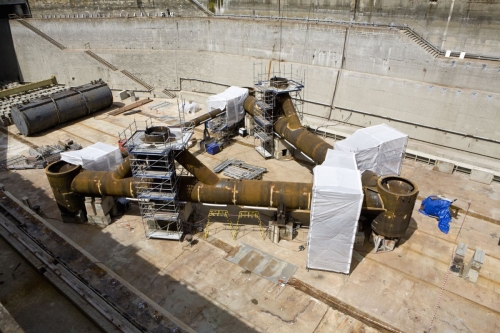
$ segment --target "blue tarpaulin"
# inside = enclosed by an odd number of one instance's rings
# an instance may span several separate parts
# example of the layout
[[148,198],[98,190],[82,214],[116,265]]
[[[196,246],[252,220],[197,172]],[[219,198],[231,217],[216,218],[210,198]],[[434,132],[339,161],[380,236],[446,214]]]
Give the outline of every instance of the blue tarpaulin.
[[451,214],[449,208],[453,201],[448,199],[443,198],[436,196],[430,196],[425,199],[422,202],[419,212],[425,215],[437,218],[438,220],[438,227],[443,233],[448,234],[450,228],[449,224],[452,220]]

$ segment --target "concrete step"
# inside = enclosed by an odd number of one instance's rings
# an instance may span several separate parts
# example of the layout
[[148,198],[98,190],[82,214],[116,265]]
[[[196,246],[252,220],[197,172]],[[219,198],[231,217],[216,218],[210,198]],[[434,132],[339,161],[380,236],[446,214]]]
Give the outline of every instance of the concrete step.
[[116,71],[119,69],[107,61],[91,51],[85,51],[85,53],[93,58],[98,61],[98,62],[111,69],[114,71]]
[[411,30],[407,30],[405,29],[403,33],[412,41],[422,48],[433,57],[437,57],[439,54],[439,50],[423,38],[412,31]]
[[137,83],[144,87],[149,91],[151,91],[155,88],[154,87],[148,84],[137,77],[128,71],[126,70],[121,70],[122,73]]

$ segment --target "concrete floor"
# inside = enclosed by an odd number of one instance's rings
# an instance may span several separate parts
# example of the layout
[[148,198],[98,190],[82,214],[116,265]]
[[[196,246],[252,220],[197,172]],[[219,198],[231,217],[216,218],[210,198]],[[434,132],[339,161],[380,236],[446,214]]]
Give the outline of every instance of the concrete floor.
[[[373,255],[367,241],[357,252],[349,275],[305,269],[307,251],[299,251],[299,245],[304,245],[308,229],[301,229],[296,239],[275,244],[262,238],[256,224],[243,228],[235,241],[219,220],[210,227],[210,237],[206,242],[200,233],[195,236],[197,242],[193,247],[174,241],[146,240],[137,206],[103,230],[89,225],[75,225],[62,223],[49,186],[42,170],[1,171],[0,178],[7,190],[19,197],[28,196],[33,204],[39,204],[48,217],[47,221],[159,304],[199,332],[267,331],[272,332],[331,332],[376,331],[357,320],[333,309],[323,302],[289,286],[278,286],[225,260],[227,252],[212,244],[217,239],[230,248],[244,242],[299,267],[294,277],[404,332],[421,332],[432,327],[432,332],[500,332],[500,248],[498,244],[500,232],[499,184],[486,185],[470,181],[466,175],[438,173],[428,165],[405,160],[402,176],[412,179],[419,187],[421,197],[439,193],[455,200],[458,207],[466,209],[471,199],[470,211],[466,217],[464,209],[453,220],[449,234],[439,232],[436,220],[422,215],[415,208],[409,231],[394,252]],[[116,145],[117,134],[134,120],[144,121],[148,108],[144,105],[142,114],[115,117],[103,114],[25,139],[36,145],[51,144],[70,137],[85,146],[98,141]],[[239,138],[219,154],[213,156],[198,151],[197,145],[190,150],[211,168],[227,158],[237,158],[256,165],[264,165],[268,170],[263,179],[308,182],[312,181],[311,165],[290,161],[264,160],[253,149],[253,137]],[[485,250],[486,258],[477,285],[447,273],[453,251],[459,241],[468,243],[467,263],[477,247]],[[1,133],[0,158],[28,150],[26,145]],[[198,212],[203,216],[212,207],[197,205]],[[272,211],[262,210],[261,217],[265,222],[272,215]],[[174,116],[175,104],[164,113]],[[239,208],[229,206],[230,214],[235,214]],[[195,136],[201,140],[201,130],[195,130]],[[10,132],[16,133],[16,127],[9,127]],[[490,217],[491,223],[479,217]],[[160,111],[153,116],[163,116]],[[307,214],[302,214],[302,219],[307,219]]]

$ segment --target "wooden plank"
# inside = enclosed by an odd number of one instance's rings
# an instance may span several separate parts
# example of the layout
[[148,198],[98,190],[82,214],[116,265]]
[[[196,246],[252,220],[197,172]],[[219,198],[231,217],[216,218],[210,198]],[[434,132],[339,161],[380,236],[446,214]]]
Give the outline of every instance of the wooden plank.
[[141,106],[150,102],[152,102],[152,100],[148,98],[147,98],[125,106],[116,110],[109,112],[109,114],[115,116],[117,115],[133,109],[137,107]]

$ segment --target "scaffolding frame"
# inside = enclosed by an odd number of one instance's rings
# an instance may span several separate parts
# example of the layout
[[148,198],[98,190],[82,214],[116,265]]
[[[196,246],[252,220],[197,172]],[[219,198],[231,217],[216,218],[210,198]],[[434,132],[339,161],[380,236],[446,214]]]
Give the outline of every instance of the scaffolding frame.
[[220,115],[212,119],[207,122],[208,128],[213,137],[212,137],[220,146],[224,147],[230,139],[235,128],[237,124],[230,126],[227,125],[227,119],[225,115],[220,117]]
[[[170,133],[174,139],[163,142],[144,142],[145,131],[155,125],[152,118],[147,119],[143,125],[134,120],[123,132],[119,133],[119,139],[126,143],[122,145],[129,150],[129,156],[134,183],[137,193],[137,197],[146,238],[181,240],[183,233],[183,223],[180,218],[180,212],[182,205],[178,198],[179,186],[179,177],[187,172],[179,164],[175,162],[175,158],[185,149],[193,133],[193,127],[185,127],[184,114],[183,108],[179,108],[179,118],[180,126],[169,127]],[[165,126],[163,123],[158,126]]]
[[228,224],[229,222],[230,226],[230,229],[232,229],[232,223],[229,217],[229,211],[227,210],[210,210],[208,215],[207,220],[204,231],[204,239],[207,239],[209,235],[209,228],[212,222],[210,218],[213,217],[225,217]]
[[[240,231],[242,230],[241,226],[245,226],[245,224],[240,224],[240,219],[251,218],[255,219],[259,222],[258,227],[261,234],[262,239],[265,240],[266,236],[266,229],[263,227],[259,212],[257,211],[240,211],[237,218],[236,223],[233,223],[228,210],[223,210],[213,209],[208,212],[207,219],[203,233],[203,238],[206,239],[210,236],[210,231],[214,231],[214,229],[210,230],[210,226],[214,223],[213,218],[216,217],[222,217],[226,220],[225,225],[223,222],[222,230],[229,230],[231,234],[232,239],[236,240]],[[218,228],[214,228],[217,230],[222,228]]]
[[[268,66],[261,61],[254,64],[253,72],[254,76],[255,101],[254,114],[254,142],[255,150],[261,154],[265,159],[274,157],[274,139],[275,135],[274,128],[274,124],[282,114],[282,111],[277,109],[276,100],[277,95],[282,94],[289,93],[291,97],[300,120],[302,121],[304,101],[302,89],[304,88],[305,76],[305,68],[302,66],[293,66],[293,64],[271,63]],[[276,87],[272,85],[271,79],[276,77],[285,78],[289,81],[287,87]]]
[[253,218],[259,221],[259,231],[260,229],[262,239],[265,240],[266,234],[265,230],[262,225],[262,221],[261,221],[259,212],[257,211],[240,211],[238,215],[238,217],[237,221],[235,225],[231,225],[232,233],[232,237],[234,241],[235,239],[236,241],[239,230],[240,223],[240,219],[245,218]]
[[223,174],[229,177],[237,179],[249,179],[247,180],[256,179],[262,179],[262,174],[268,171],[266,170],[268,169],[244,163],[242,160],[234,159],[228,159],[214,167],[213,171],[217,173],[223,172]]

